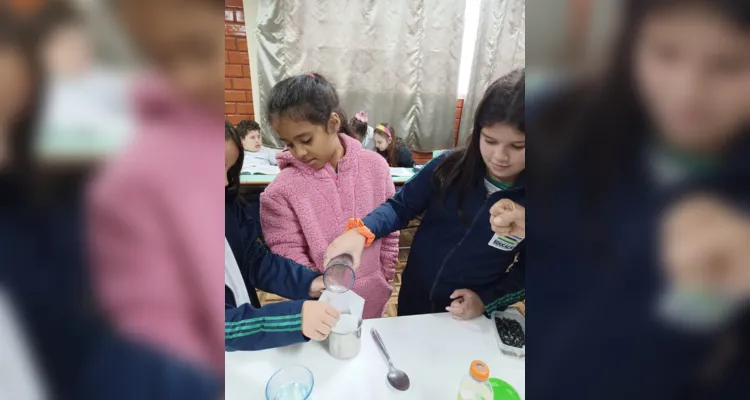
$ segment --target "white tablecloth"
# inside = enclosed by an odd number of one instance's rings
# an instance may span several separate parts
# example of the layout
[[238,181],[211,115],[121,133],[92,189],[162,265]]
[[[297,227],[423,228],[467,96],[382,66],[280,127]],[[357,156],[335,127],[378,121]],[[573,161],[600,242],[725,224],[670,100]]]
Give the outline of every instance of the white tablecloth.
[[[359,356],[350,360],[338,360],[329,355],[324,344],[313,342],[256,352],[226,352],[225,398],[229,400],[264,400],[266,383],[273,373],[284,366],[299,364],[306,366],[313,372],[315,382],[311,400],[335,400],[339,399],[374,400],[400,399],[429,400],[456,400],[461,378],[468,373],[471,360],[480,359],[488,364],[492,377],[503,379],[514,387],[523,399],[525,391],[525,360],[503,355],[496,344],[493,321],[482,317],[469,321],[456,321],[447,313],[367,320],[363,323],[362,346]],[[410,376],[411,386],[405,393],[392,389],[386,381],[387,365],[370,335],[370,327],[375,327],[381,335],[396,367],[405,371]]]

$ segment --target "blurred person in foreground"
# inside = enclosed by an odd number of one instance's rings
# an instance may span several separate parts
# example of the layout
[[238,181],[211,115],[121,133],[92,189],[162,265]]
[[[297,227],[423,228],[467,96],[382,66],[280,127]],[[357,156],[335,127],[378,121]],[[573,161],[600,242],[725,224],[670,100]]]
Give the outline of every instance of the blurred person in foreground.
[[[90,292],[85,251],[82,199],[77,180],[69,177],[63,182],[50,178],[47,167],[33,157],[32,148],[43,82],[40,66],[35,56],[37,48],[32,29],[17,16],[8,14],[0,6],[0,87],[4,88],[0,101],[0,235],[0,307],[6,316],[9,310],[16,318],[5,319],[14,326],[2,324],[0,337],[6,338],[15,330],[29,346],[26,356],[10,343],[0,343],[0,371],[16,375],[1,377],[0,398],[29,399],[36,395],[54,399],[127,399],[206,398],[218,392],[217,385],[199,372],[175,361],[159,351],[124,340],[102,319]],[[24,381],[37,383],[42,386],[34,395],[30,391],[8,393],[8,383],[17,386]]]
[[83,15],[70,0],[53,0],[47,2],[36,19],[41,33],[38,38],[42,64],[47,81],[40,124],[39,142],[35,146],[43,156],[57,156],[56,151],[71,149],[92,150],[104,154],[109,154],[123,148],[132,132],[132,110],[129,103],[129,75],[104,66],[95,59],[94,50]]
[[597,81],[575,83],[532,106],[529,127],[532,149],[530,201],[537,211],[526,221],[536,228],[527,237],[529,248],[527,278],[535,294],[528,301],[535,314],[528,321],[527,398],[532,399],[574,397],[581,399],[688,398],[732,399],[747,398],[750,379],[750,324],[747,303],[749,297],[750,236],[750,2],[733,0],[627,0],[626,17],[610,69]]
[[220,27],[223,22],[223,4],[214,0],[178,1],[124,0],[115,2],[115,9],[138,50],[153,66],[136,88],[137,131],[131,145],[105,168],[92,187],[90,215],[94,278],[106,312],[122,333],[139,342],[160,348],[191,366],[209,371],[219,382],[223,381],[224,349],[222,274],[224,248],[221,240],[223,232],[222,160],[220,131],[224,124],[224,35]]

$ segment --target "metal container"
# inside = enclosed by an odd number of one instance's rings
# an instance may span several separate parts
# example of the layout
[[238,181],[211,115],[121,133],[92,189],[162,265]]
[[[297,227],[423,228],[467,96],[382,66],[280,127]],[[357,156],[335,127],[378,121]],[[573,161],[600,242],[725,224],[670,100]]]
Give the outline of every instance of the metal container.
[[333,328],[327,339],[328,343],[329,353],[334,357],[338,359],[350,359],[357,356],[361,348],[361,339],[363,320],[350,314],[341,314],[339,321]]

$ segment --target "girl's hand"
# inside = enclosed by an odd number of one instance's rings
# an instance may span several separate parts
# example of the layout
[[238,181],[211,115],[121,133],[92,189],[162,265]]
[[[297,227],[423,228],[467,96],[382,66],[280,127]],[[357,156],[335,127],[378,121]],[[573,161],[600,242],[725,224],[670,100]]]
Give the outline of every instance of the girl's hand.
[[302,310],[302,334],[309,339],[316,341],[324,341],[328,336],[333,326],[338,322],[339,316],[339,312],[329,304],[324,302],[307,300],[303,303]]
[[330,244],[325,253],[323,266],[326,266],[333,258],[342,254],[350,254],[353,258],[353,269],[356,270],[359,268],[362,253],[365,247],[366,238],[353,229],[352,229],[338,237]]
[[515,236],[525,238],[525,208],[508,199],[500,199],[490,210],[490,221],[491,227],[494,233],[500,236]]
[[450,306],[446,307],[446,310],[452,314],[453,318],[461,320],[468,320],[476,318],[482,315],[485,311],[485,307],[482,301],[476,293],[468,289],[458,289],[453,292],[450,297],[453,301]]
[[323,281],[323,276],[321,275],[314,279],[311,284],[309,291],[309,297],[316,299],[320,297],[325,289],[325,285]]
[[676,286],[691,289],[715,291],[732,296],[750,298],[750,215],[717,197],[706,195],[701,195],[682,201],[668,211],[664,220],[661,239],[662,260],[668,276]]

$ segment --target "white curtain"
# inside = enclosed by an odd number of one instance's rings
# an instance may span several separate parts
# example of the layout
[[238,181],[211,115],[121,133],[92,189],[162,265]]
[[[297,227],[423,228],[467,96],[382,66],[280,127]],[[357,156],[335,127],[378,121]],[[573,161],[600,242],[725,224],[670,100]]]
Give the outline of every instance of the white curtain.
[[459,132],[459,145],[463,145],[472,128],[474,112],[486,89],[492,82],[515,69],[525,67],[525,0],[482,0],[476,48],[474,53],[470,83],[464,104]]
[[[265,103],[274,84],[287,77],[307,72],[319,72],[333,82],[341,98],[341,105],[351,118],[359,110],[367,110],[372,125],[381,122],[389,122],[413,150],[428,151],[451,147],[457,95],[458,74],[463,32],[465,0],[369,0],[365,1],[331,0],[261,0],[255,32],[258,41],[258,84],[260,100],[260,117],[265,120]],[[267,124],[262,124],[265,144],[281,148],[281,143]]]

